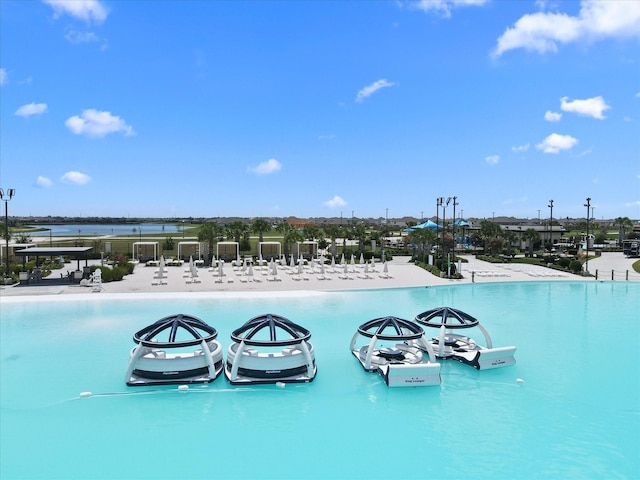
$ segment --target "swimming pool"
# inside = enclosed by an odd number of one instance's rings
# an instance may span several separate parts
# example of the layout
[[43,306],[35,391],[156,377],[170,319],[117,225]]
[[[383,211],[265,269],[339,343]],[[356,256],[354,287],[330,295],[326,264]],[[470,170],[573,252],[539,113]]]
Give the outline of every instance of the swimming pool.
[[[171,298],[60,296],[36,302],[2,298],[0,329],[0,478],[322,478],[380,478],[399,475],[421,478],[636,478],[640,469],[640,369],[637,355],[640,342],[640,283],[482,283],[448,287],[337,292],[278,294],[193,295]],[[181,312],[196,315],[217,328],[225,351],[231,331],[253,316],[267,312],[281,314],[311,330],[318,368],[317,379],[308,385],[233,387],[222,376],[210,384],[179,392],[176,387],[126,388],[123,377],[134,332],[166,315]],[[480,372],[456,362],[443,363],[441,387],[388,389],[379,375],[365,373],[349,350],[349,340],[360,323],[387,314],[409,319],[427,309],[442,305],[453,306],[475,315],[487,327],[496,346],[517,345],[516,366]],[[92,397],[79,397],[85,390],[93,393]]]

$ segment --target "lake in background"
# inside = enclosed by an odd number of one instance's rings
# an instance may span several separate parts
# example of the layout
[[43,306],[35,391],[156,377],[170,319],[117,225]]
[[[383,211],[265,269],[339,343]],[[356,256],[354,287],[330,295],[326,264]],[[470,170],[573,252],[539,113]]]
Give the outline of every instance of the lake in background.
[[140,224],[43,224],[29,225],[30,228],[48,229],[35,232],[28,232],[27,235],[33,237],[54,236],[58,237],[79,236],[127,235],[178,233],[182,233],[184,226],[180,224],[164,223],[144,223]]

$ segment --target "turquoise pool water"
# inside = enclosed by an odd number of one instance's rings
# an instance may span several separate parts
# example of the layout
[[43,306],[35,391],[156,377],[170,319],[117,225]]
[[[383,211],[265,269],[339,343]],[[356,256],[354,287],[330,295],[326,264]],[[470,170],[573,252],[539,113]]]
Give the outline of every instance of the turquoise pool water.
[[[2,300],[0,330],[0,479],[166,478],[464,478],[638,478],[640,470],[640,369],[637,355],[640,342],[640,283],[554,283],[471,284],[465,286],[283,295],[266,298],[205,298],[107,299],[98,295],[30,302]],[[311,330],[318,368],[317,380],[309,384],[279,386],[231,387],[222,375],[214,383],[179,392],[176,387],[144,388],[126,387],[123,377],[134,332],[165,315],[182,312],[198,316],[217,328],[226,353],[231,331],[255,315],[268,312],[281,314]],[[442,305],[457,307],[478,317],[491,333],[495,346],[517,345],[516,366],[479,372],[458,363],[443,363],[441,387],[389,389],[378,375],[365,373],[348,349],[355,328],[366,321],[387,314],[409,319],[419,312]],[[94,393],[92,397],[79,397],[84,390]]]

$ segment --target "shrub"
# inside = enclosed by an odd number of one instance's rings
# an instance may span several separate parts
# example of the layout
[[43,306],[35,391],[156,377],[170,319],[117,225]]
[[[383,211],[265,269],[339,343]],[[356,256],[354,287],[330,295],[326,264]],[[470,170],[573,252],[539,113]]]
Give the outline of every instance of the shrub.
[[582,263],[578,260],[572,260],[569,265],[569,269],[574,273],[580,273],[582,270]]

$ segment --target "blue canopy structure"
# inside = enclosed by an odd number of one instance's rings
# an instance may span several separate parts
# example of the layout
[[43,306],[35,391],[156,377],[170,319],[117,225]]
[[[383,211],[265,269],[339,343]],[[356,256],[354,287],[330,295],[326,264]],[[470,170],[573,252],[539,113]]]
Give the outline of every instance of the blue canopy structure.
[[455,226],[460,226],[464,227],[466,226],[470,226],[470,224],[469,223],[465,221],[460,219],[461,220],[457,220],[452,224]]
[[411,228],[418,229],[428,228],[431,229],[440,229],[443,227],[430,220],[428,220],[424,222],[413,227]]

